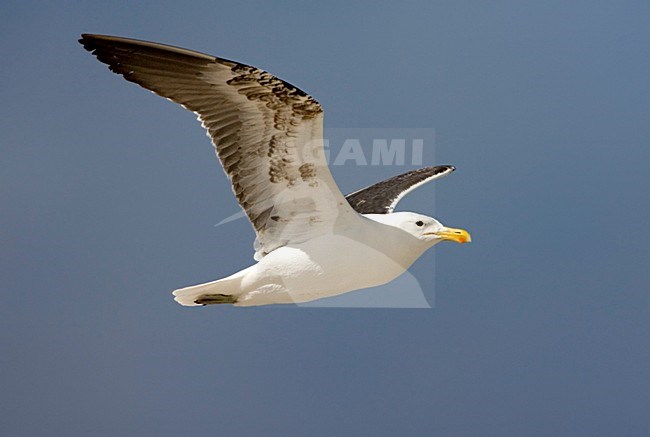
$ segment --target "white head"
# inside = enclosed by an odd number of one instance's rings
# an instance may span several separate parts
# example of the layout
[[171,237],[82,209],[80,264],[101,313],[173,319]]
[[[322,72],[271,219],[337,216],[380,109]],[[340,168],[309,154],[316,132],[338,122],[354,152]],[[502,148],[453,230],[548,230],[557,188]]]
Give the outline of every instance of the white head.
[[367,217],[387,225],[393,226],[407,232],[418,239],[429,244],[433,245],[445,240],[454,241],[460,243],[471,242],[471,236],[466,230],[446,227],[435,219],[424,215],[410,212],[396,212],[388,214],[368,214]]

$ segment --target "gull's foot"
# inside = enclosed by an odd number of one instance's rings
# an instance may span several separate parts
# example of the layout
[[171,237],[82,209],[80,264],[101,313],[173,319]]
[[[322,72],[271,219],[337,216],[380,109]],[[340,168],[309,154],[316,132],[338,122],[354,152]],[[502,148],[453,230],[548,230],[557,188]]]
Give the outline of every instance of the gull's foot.
[[197,304],[204,305],[227,304],[234,304],[237,300],[237,296],[221,294],[207,294],[201,296],[193,302]]

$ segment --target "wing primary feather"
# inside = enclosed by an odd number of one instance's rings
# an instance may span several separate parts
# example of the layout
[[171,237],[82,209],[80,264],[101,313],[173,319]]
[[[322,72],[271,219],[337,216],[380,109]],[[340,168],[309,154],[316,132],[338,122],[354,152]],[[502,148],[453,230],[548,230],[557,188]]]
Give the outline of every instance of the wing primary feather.
[[361,214],[387,214],[393,212],[397,204],[404,196],[418,187],[424,184],[447,175],[454,171],[456,167],[449,165],[441,165],[422,168],[410,171],[390,178],[360,190],[354,192],[347,195],[346,199],[355,211]]
[[[323,234],[331,233],[334,226],[342,224],[341,217],[359,221],[358,214],[348,205],[332,177],[322,152],[322,132],[323,110],[318,102],[300,89],[264,71],[251,66],[185,49],[157,43],[104,35],[83,34],[79,42],[112,71],[135,83],[196,113],[209,135],[219,158],[231,182],[233,192],[256,231],[256,260],[284,244],[302,242]],[[270,216],[288,218],[282,221],[274,220]],[[306,197],[312,202],[302,202]]]

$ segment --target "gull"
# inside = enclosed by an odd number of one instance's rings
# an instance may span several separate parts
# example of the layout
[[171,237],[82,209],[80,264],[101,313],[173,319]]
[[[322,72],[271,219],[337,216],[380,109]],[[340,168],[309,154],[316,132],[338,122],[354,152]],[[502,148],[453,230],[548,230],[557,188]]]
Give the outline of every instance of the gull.
[[252,306],[306,302],[387,283],[404,273],[425,251],[441,241],[470,242],[468,231],[444,226],[434,218],[412,212],[394,212],[396,205],[407,193],[424,184],[455,171],[453,166],[425,167],[396,176],[345,196],[339,190],[328,168],[323,147],[323,109],[317,101],[296,87],[262,70],[236,62],[173,46],[107,35],[83,34],[79,42],[114,73],[196,113],[216,149],[216,153],[232,185],[233,192],[255,230],[254,255],[255,264],[219,280],[175,290],[173,294],[177,302],[186,306],[221,304]]

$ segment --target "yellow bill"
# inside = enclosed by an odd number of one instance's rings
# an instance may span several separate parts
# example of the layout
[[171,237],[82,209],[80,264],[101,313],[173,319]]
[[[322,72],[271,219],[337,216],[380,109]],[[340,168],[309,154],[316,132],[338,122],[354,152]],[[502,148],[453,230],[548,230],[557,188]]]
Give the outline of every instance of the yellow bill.
[[461,244],[471,242],[471,236],[466,230],[454,228],[444,227],[443,229],[434,233],[436,235],[444,240],[454,241]]

